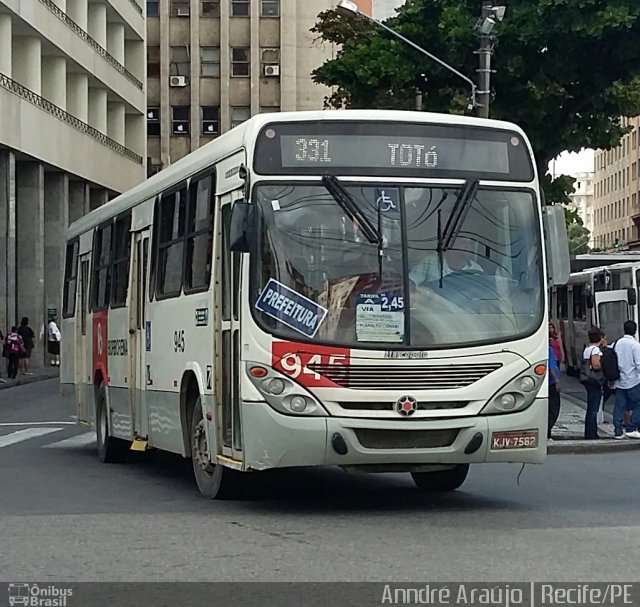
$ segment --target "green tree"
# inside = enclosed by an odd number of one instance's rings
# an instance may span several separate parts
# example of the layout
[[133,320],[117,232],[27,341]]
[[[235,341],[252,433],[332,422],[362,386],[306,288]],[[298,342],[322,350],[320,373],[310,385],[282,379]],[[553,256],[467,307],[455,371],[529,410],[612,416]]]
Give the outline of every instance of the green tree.
[[[636,0],[509,0],[506,18],[497,28],[496,51],[493,62],[491,118],[513,121],[525,130],[532,142],[540,175],[545,176],[549,162],[564,150],[577,151],[584,147],[608,149],[617,145],[625,131],[619,117],[634,115],[640,111],[640,2]],[[325,100],[328,107],[414,109],[416,86],[426,74],[424,109],[437,112],[466,113],[469,91],[462,80],[366,20],[325,11],[312,31],[324,40],[339,45],[337,56],[314,71],[313,77],[316,82],[333,87],[333,93]],[[396,16],[387,22],[392,28],[471,77],[476,74],[478,41],[474,28],[481,4],[479,0],[408,0]],[[543,179],[547,203],[565,202],[573,187],[563,175],[556,183]]]

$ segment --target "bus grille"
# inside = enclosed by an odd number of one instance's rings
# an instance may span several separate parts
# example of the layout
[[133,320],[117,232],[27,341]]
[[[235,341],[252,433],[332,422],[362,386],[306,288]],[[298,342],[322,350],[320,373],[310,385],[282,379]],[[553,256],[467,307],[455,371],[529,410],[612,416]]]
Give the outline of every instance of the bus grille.
[[369,390],[377,389],[424,390],[453,389],[466,387],[478,381],[501,367],[502,363],[480,363],[476,364],[458,365],[402,366],[355,365],[347,366],[336,364],[309,364],[309,369],[325,377],[339,386],[352,389]]
[[447,447],[451,445],[457,437],[459,429],[431,430],[397,430],[365,429],[361,428],[354,431],[359,442],[364,448],[375,449],[418,449]]
[[[373,402],[339,401],[338,403],[342,409],[354,411],[395,411],[396,402]],[[441,410],[460,409],[468,406],[469,401],[459,401],[449,402],[441,401],[435,402],[421,401],[417,403],[417,410]]]

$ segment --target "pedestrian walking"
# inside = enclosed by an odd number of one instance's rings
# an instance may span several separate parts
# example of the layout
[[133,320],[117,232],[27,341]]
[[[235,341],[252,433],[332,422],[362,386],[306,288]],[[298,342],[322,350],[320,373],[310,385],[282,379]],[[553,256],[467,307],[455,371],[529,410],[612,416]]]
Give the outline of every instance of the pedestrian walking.
[[588,440],[594,440],[599,438],[598,433],[598,413],[603,396],[603,392],[604,376],[602,372],[601,361],[601,346],[606,344],[603,334],[599,327],[593,326],[588,333],[589,344],[585,349],[583,353],[582,369],[580,381],[585,387],[587,395],[587,408],[585,418],[585,429],[584,438]]
[[[640,439],[640,345],[635,338],[637,325],[633,320],[628,320],[623,324],[624,336],[613,344],[613,350],[616,355],[619,377],[615,382],[616,395],[613,418],[615,435],[616,440],[625,437]],[[625,424],[624,418],[625,410],[630,410],[630,420]]]
[[24,351],[24,345],[22,339],[17,331],[17,327],[14,326],[5,339],[5,344],[9,362],[8,374],[10,379],[14,379],[17,377],[20,357]]
[[549,392],[548,401],[548,424],[547,439],[552,440],[551,431],[559,417],[561,403],[560,396],[560,373],[559,366],[556,359],[554,348],[549,344],[549,360],[548,364],[549,374],[549,384],[548,388]]
[[48,350],[50,357],[51,366],[60,366],[60,348],[61,334],[56,322],[57,318],[54,316],[49,323],[48,328]]
[[18,333],[21,337],[23,341],[25,351],[20,360],[20,366],[24,375],[32,375],[29,369],[29,362],[31,358],[32,351],[35,345],[35,335],[29,324],[29,317],[22,317],[21,324],[18,329]]

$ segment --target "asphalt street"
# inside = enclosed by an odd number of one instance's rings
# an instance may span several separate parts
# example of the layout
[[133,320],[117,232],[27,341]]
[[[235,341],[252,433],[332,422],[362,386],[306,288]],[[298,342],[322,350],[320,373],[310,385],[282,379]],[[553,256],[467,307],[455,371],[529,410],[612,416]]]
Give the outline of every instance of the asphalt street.
[[190,475],[190,464],[178,457],[159,454],[137,454],[131,462],[113,466],[98,462],[93,434],[73,424],[73,412],[61,405],[56,379],[0,391],[0,579],[8,581],[416,581],[629,581],[637,577],[640,490],[635,480],[639,452],[584,455],[552,455],[544,465],[524,467],[512,465],[474,466],[460,491],[435,497],[419,493],[408,475],[352,475],[333,469],[279,471],[255,476],[244,498],[236,501],[207,501],[199,496]]

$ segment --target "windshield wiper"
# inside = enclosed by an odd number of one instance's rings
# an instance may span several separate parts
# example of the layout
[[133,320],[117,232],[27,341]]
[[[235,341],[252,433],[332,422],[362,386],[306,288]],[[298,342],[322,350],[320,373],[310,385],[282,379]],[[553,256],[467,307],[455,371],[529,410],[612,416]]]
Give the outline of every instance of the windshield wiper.
[[467,179],[454,204],[452,211],[442,234],[441,245],[442,251],[448,250],[452,245],[458,235],[473,201],[477,193],[479,184],[478,180],[473,180]]
[[350,220],[356,224],[370,243],[381,246],[382,240],[381,234],[364,214],[350,194],[334,176],[324,175],[322,179],[323,184],[340,207],[350,219]]

